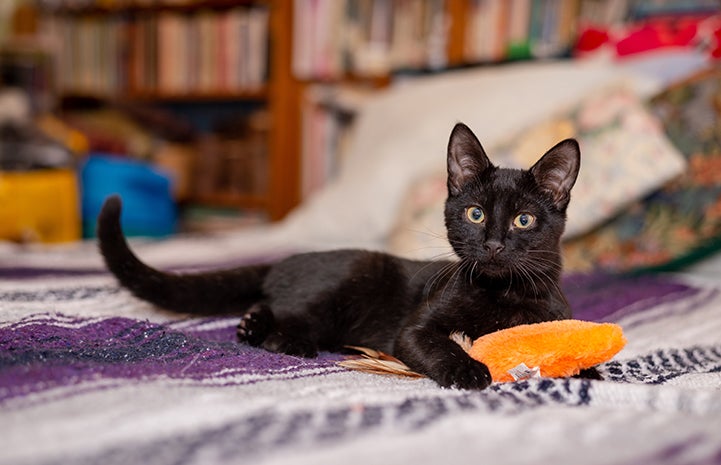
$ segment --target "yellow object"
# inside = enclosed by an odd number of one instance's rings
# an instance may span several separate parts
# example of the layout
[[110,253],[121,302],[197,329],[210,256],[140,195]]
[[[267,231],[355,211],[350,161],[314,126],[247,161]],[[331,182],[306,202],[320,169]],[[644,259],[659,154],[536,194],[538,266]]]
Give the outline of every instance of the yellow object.
[[562,320],[535,324],[522,325],[495,332],[481,337],[474,341],[469,353],[471,357],[486,364],[494,382],[505,382],[515,380],[509,372],[523,363],[530,368],[540,368],[540,375],[544,377],[563,377],[577,375],[582,369],[589,368],[609,360],[625,346],[626,340],[619,325],[608,323],[595,323],[577,320]]
[[43,242],[52,243],[78,240],[81,234],[78,189],[75,171],[64,169],[49,170],[22,172],[0,172],[0,239],[23,242]]

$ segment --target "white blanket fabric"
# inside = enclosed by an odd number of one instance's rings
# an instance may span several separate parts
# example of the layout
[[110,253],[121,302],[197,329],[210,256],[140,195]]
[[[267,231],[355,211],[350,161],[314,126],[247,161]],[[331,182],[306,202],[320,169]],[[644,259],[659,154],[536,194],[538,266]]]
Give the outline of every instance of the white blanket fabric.
[[[108,275],[43,279],[16,278],[0,281],[0,438],[0,464],[232,464],[404,464],[489,462],[499,464],[717,463],[721,453],[721,283],[684,279],[618,282],[615,287],[593,286],[607,310],[616,302],[616,308],[602,319],[622,324],[629,344],[613,361],[600,367],[606,380],[544,379],[496,385],[482,392],[442,389],[432,382],[350,372],[336,366],[337,357],[327,354],[314,361],[275,355],[232,342],[236,319],[188,320],[160,312],[120,291]],[[646,298],[638,292],[647,287]]]

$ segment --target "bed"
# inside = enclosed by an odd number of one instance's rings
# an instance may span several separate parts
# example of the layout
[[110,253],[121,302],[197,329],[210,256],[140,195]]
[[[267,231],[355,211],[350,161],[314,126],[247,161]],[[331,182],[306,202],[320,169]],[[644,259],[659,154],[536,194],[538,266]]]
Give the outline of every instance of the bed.
[[[719,463],[721,457],[721,260],[708,236],[716,233],[714,225],[695,228],[695,247],[673,247],[673,256],[658,256],[651,247],[607,257],[609,236],[621,241],[619,221],[633,217],[659,195],[667,200],[691,162],[670,157],[667,171],[659,170],[655,187],[649,184],[621,203],[611,200],[597,219],[576,223],[565,244],[570,260],[563,284],[577,318],[621,324],[629,343],[615,358],[599,367],[603,379],[534,379],[494,385],[483,391],[442,389],[430,380],[374,375],[340,368],[341,355],[324,353],[314,360],[272,354],[234,342],[238,317],[195,318],[172,314],[135,299],[105,271],[92,241],[59,248],[0,246],[0,464],[216,463],[387,464],[489,461],[496,463],[645,463]],[[443,244],[411,243],[419,238],[398,236],[435,226],[422,223],[437,201],[433,194],[421,205],[407,206],[420,181],[431,186],[442,164],[447,129],[459,119],[482,131],[481,140],[491,153],[503,153],[519,128],[529,128],[580,104],[589,94],[621,81],[642,100],[659,93],[672,81],[702,67],[702,60],[684,55],[625,66],[610,63],[520,65],[478,74],[463,72],[449,78],[409,84],[399,92],[383,95],[362,110],[354,143],[340,178],[278,225],[234,233],[133,242],[142,259],[168,270],[197,270],[272,260],[296,251],[349,246],[389,250],[412,257],[436,253]],[[418,95],[426,96],[421,104],[436,110],[414,119],[418,111],[399,102],[419,102]],[[518,98],[508,103],[497,96],[506,85],[516,90]],[[468,95],[472,88],[474,98],[448,100],[448,95]],[[685,266],[693,259],[704,259],[693,268]],[[392,124],[378,122],[384,113]],[[419,235],[436,240],[436,233]]]

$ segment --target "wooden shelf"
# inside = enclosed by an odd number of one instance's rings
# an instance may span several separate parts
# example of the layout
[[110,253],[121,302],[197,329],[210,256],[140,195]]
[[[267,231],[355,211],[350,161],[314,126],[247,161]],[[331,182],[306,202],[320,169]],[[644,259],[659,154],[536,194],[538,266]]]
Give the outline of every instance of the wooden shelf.
[[374,88],[382,88],[387,86],[391,83],[393,76],[389,74],[362,76],[353,74],[347,74],[343,76],[335,78],[324,78],[302,79],[300,81],[306,84],[337,84],[341,83],[346,84],[350,84],[367,85]]
[[140,101],[178,101],[187,102],[210,101],[264,101],[268,99],[269,92],[266,86],[258,90],[238,91],[226,91],[175,93],[169,92],[139,91],[130,91],[125,98]]
[[194,203],[216,206],[223,207],[238,207],[239,205],[251,209],[266,209],[268,206],[268,199],[262,196],[245,194],[230,192],[215,192],[215,193],[196,195],[193,199]]
[[110,15],[161,12],[162,11],[191,12],[201,9],[210,9],[219,10],[239,7],[259,5],[267,5],[274,0],[191,0],[184,3],[171,3],[163,2],[156,4],[131,3],[127,5],[95,6],[70,6],[48,7],[48,10],[56,14],[75,15]]
[[271,117],[271,126],[269,146],[270,158],[269,157],[268,211],[272,220],[281,219],[301,202],[301,148],[302,144],[301,121],[301,98],[303,91],[303,84],[294,77],[292,70],[293,45],[292,41],[293,27],[293,0],[277,0],[270,3],[270,33],[271,41],[269,93],[269,105]]

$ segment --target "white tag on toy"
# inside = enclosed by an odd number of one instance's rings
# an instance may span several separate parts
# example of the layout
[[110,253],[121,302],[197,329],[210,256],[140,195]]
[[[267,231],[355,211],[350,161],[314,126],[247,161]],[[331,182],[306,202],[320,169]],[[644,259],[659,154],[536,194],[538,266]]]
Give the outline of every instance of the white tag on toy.
[[524,380],[532,378],[540,378],[540,367],[536,367],[530,368],[523,363],[522,363],[517,366],[507,371],[512,376],[515,381]]

